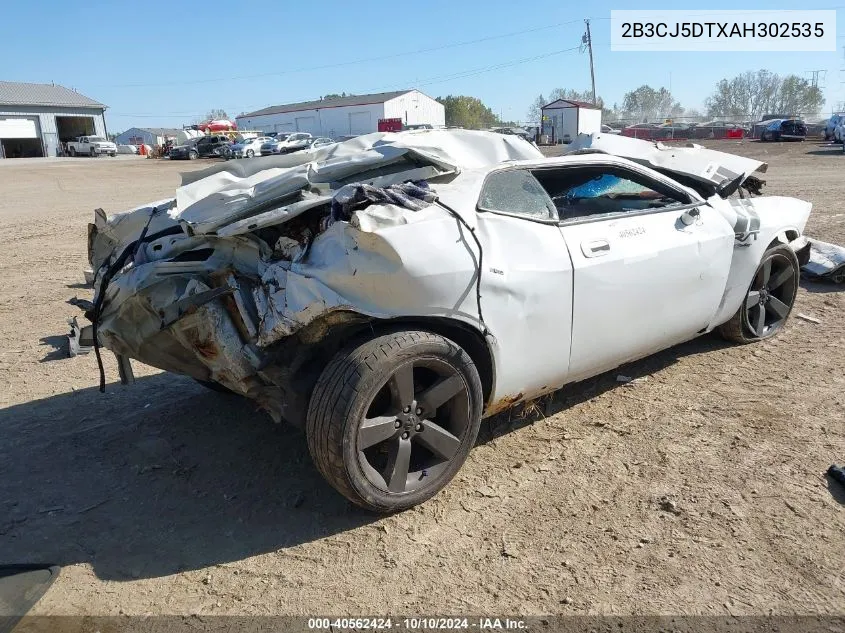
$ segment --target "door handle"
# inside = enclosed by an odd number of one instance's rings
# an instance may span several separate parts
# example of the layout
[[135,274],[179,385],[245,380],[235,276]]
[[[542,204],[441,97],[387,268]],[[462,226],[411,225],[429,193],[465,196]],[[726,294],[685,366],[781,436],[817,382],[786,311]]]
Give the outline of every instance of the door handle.
[[581,246],[584,257],[597,257],[605,255],[610,251],[610,245],[607,239],[600,239],[587,242],[583,242]]

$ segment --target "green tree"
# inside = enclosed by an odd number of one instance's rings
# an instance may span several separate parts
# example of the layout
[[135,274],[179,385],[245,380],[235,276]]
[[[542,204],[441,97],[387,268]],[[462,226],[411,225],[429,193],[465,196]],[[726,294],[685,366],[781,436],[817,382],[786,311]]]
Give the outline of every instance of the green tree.
[[683,109],[679,102],[675,101],[669,91],[665,88],[655,89],[648,85],[644,85],[625,94],[623,100],[623,109],[627,115],[643,122],[669,116],[679,116],[683,114]]
[[540,122],[541,110],[542,106],[546,105],[548,102],[542,94],[539,94],[529,108],[527,114],[527,121],[532,124],[537,124]]
[[705,103],[709,116],[729,116],[758,119],[765,114],[811,115],[819,112],[825,100],[820,89],[810,84],[808,80],[795,75],[780,76],[765,69],[755,71],[747,71],[730,79],[722,79],[716,85],[713,92]]
[[475,129],[489,128],[498,124],[499,120],[498,116],[478,98],[462,95],[451,95],[444,97],[438,97],[437,101],[444,105],[446,125]]

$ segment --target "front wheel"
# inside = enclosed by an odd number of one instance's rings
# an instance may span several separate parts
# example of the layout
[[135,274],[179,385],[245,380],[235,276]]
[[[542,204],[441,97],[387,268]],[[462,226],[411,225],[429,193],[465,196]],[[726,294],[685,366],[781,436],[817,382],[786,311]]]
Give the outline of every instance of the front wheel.
[[741,343],[749,343],[769,338],[775,335],[783,328],[792,309],[796,298],[800,275],[800,267],[794,251],[788,245],[778,244],[765,252],[741,306],[733,317],[719,328],[720,335],[731,341]]
[[246,151],[246,157],[249,158],[253,158],[255,155],[254,151],[250,149]]
[[96,157],[97,155],[96,151],[92,148],[91,150],[90,148],[90,156],[92,157]]
[[446,486],[463,464],[478,435],[482,410],[482,388],[476,367],[466,352],[449,339],[426,331],[397,331],[345,349],[332,359],[324,369],[313,391],[307,412],[306,429],[309,451],[318,469],[331,485],[355,504],[374,512],[389,513],[404,510],[427,500]]
[[188,155],[188,159],[190,160],[194,160],[198,158],[198,153],[194,151],[190,151]]

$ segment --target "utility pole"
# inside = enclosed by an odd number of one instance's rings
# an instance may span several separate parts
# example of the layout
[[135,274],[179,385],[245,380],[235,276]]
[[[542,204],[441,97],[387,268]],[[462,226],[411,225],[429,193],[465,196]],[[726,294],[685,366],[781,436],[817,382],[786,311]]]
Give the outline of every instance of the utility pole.
[[589,19],[585,19],[586,29],[586,33],[582,37],[582,45],[586,44],[589,54],[592,91],[592,100],[593,104],[596,104],[596,98],[595,81],[593,57],[592,45]]
[[818,88],[820,81],[824,82],[825,77],[827,71],[823,69],[815,70],[806,71],[811,76],[810,82],[813,88]]

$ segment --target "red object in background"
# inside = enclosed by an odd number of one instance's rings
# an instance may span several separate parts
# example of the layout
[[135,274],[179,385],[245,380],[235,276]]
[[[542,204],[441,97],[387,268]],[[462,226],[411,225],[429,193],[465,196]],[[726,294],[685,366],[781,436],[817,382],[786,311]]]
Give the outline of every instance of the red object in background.
[[736,129],[728,129],[725,134],[724,138],[729,139],[740,139],[744,138],[744,131],[741,127]]
[[378,132],[398,132],[402,130],[402,118],[388,118],[386,119],[379,119],[377,128]]
[[228,120],[212,120],[197,125],[196,128],[204,132],[212,132],[236,130],[237,128],[236,124]]

